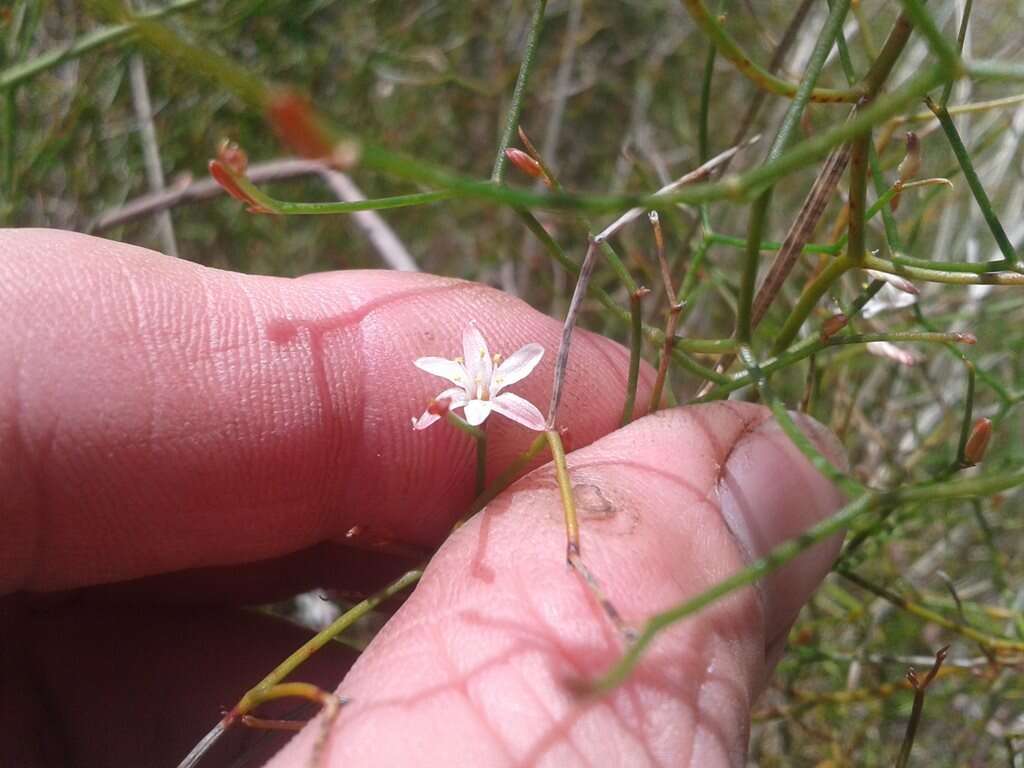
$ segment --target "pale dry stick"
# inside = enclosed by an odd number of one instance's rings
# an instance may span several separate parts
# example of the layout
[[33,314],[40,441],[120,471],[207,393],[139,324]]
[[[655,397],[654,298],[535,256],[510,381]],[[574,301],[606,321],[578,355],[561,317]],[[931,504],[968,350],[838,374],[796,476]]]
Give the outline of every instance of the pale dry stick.
[[[419,268],[416,262],[394,231],[375,210],[355,211],[351,215],[354,222],[365,234],[383,261],[392,269],[399,271],[418,272]],[[349,176],[324,166],[320,172],[321,177],[339,199],[344,202],[359,202],[367,198]]]
[[[656,191],[653,197],[671,194],[684,185],[703,180],[708,177],[719,167],[723,165],[741,150],[751,146],[760,140],[761,136],[757,134],[742,144],[738,145],[726,150],[712,158],[697,168],[687,173]],[[594,240],[599,243],[610,238],[627,224],[639,217],[649,209],[642,207],[635,207],[623,214],[595,236]]]
[[[209,200],[225,194],[225,189],[208,176],[197,180],[185,174],[160,193],[145,195],[102,213],[85,228],[88,233],[96,233],[105,231],[143,217],[163,211],[179,205]],[[319,161],[296,159],[282,159],[253,165],[246,170],[246,177],[255,184],[320,174],[324,166]]]
[[591,237],[565,319],[555,366],[551,399],[546,424],[547,431],[554,430],[564,381],[573,330],[595,266],[598,243],[596,239]]
[[[186,175],[160,192],[143,196],[101,214],[86,228],[88,232],[102,232],[146,216],[161,212],[180,205],[209,200],[225,194],[225,189],[208,176],[197,180]],[[355,202],[364,199],[361,192],[347,176],[331,169],[320,161],[300,159],[284,159],[269,161],[251,166],[246,171],[247,180],[259,184],[313,175],[320,176],[343,202]],[[404,271],[418,271],[418,265],[385,220],[376,211],[362,211],[353,213],[355,223],[364,231],[385,263],[393,269]]]
[[[136,53],[129,58],[129,70],[134,109],[138,120],[147,182],[152,192],[161,193],[166,186],[160,155],[144,62],[140,54]],[[169,210],[164,210],[157,217],[157,227],[162,247],[167,254],[176,258],[179,254],[172,220]]]

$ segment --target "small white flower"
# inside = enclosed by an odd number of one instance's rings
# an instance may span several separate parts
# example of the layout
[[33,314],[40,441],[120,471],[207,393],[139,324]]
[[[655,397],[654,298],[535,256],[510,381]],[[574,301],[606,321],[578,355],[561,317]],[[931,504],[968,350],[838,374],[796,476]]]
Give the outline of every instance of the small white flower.
[[[544,418],[537,408],[527,400],[510,392],[501,392],[504,388],[522,380],[531,373],[543,357],[544,348],[538,343],[527,344],[503,361],[496,354],[492,359],[482,334],[474,325],[463,332],[463,357],[454,360],[438,357],[423,357],[415,360],[414,365],[422,370],[450,381],[456,386],[444,390],[435,397],[435,401],[447,400],[449,409],[464,408],[465,419],[470,425],[478,426],[494,411],[532,430],[541,431],[545,429]],[[442,418],[428,409],[418,419],[412,418],[413,428],[421,431]]]

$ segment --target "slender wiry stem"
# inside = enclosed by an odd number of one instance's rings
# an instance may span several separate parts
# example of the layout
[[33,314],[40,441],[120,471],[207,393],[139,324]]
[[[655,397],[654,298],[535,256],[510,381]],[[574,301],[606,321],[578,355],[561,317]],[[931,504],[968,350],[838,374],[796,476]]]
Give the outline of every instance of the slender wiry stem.
[[[966,0],[957,39],[957,54],[962,55],[963,50],[965,43],[968,26],[972,12],[973,0]],[[946,107],[952,92],[953,84],[953,80],[949,80],[946,84],[943,89],[939,102],[940,107]]]
[[574,327],[596,262],[596,245],[592,239],[588,246],[570,304],[566,314],[558,353],[555,366],[551,399],[546,424],[549,431],[555,428],[557,416]]
[[899,608],[909,614],[978,643],[985,648],[998,654],[1024,654],[1024,641],[1014,640],[990,635],[961,622],[950,619],[924,606],[914,602],[872,582],[846,568],[836,571],[844,578]]
[[[718,21],[701,0],[682,0],[682,3],[697,24],[718,49],[719,53],[734,64],[741,73],[764,90],[784,96],[796,97],[800,86],[776,77],[753,61]],[[863,93],[857,88],[842,90],[821,88],[811,90],[810,100],[827,103],[846,102],[856,102]]]
[[909,762],[911,752],[922,715],[926,691],[931,682],[937,677],[950,646],[945,646],[936,653],[934,663],[922,682],[912,667],[905,676],[915,691],[911,714],[909,719],[900,751],[895,764],[895,768],[906,768]]
[[511,103],[507,114],[506,121],[499,143],[491,176],[491,181],[497,184],[502,183],[507,165],[507,157],[505,151],[509,146],[519,124],[527,82],[535,59],[547,4],[547,0],[537,0],[531,20],[529,32],[522,61],[513,91]]
[[969,154],[946,108],[926,97],[926,104],[939,121],[978,206],[1003,255],[1003,262],[1000,266],[1007,269],[1016,269],[1020,266],[1016,252],[1008,238],[985,190],[975,170]]
[[563,508],[567,541],[566,552],[567,563],[580,577],[609,620],[627,642],[633,638],[634,632],[626,624],[618,610],[605,594],[599,582],[586,565],[582,556],[579,525],[572,484],[567,465],[565,452],[560,436],[556,430],[549,429],[545,433],[553,459]]
[[[177,768],[191,768],[233,723],[263,701],[281,695],[293,695],[286,692],[293,689],[281,688],[282,681],[321,648],[383,602],[400,593],[417,582],[423,574],[422,569],[414,569],[407,572],[378,592],[355,605],[318,633],[290,655],[244,695],[225,717],[195,746]],[[276,689],[276,693],[268,693]]]
[[[650,617],[622,658],[607,673],[583,688],[594,694],[607,693],[628,679],[655,637],[668,627],[693,615],[738,589],[752,584],[793,559],[816,544],[842,531],[867,513],[878,512],[902,503],[982,497],[1024,484],[1024,468],[945,483],[927,483],[887,492],[869,492],[858,497],[832,516],[816,524],[804,533],[781,544],[740,571],[676,606]],[[920,616],[985,644],[994,651],[1018,654],[1024,652],[1024,642],[995,638],[947,620],[931,611]]]
[[627,381],[626,397],[621,422],[623,426],[629,423],[633,419],[635,403],[639,379],[639,372],[642,355],[643,332],[642,309],[641,303],[643,298],[649,291],[645,289],[641,289],[630,294],[630,357]]

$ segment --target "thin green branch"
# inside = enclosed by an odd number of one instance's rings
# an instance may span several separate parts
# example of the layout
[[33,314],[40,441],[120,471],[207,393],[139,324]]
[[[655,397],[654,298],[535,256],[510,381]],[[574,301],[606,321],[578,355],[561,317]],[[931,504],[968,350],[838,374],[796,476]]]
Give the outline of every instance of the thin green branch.
[[[623,656],[607,673],[590,684],[586,690],[597,695],[607,693],[627,680],[656,636],[665,629],[693,615],[738,589],[750,585],[789,562],[811,547],[845,530],[865,514],[884,510],[904,503],[983,497],[1024,484],[1024,469],[941,483],[930,483],[884,492],[865,493],[849,503],[834,515],[816,524],[802,534],[781,544],[740,571],[676,606],[653,616],[646,622],[636,639]],[[1024,652],[1024,643],[989,636],[929,612],[927,619],[988,645],[992,650],[1014,653]]]
[[[973,0],[966,0],[957,39],[957,52],[958,56],[962,55],[969,23],[973,6]],[[943,89],[939,102],[940,106],[947,107],[954,83],[951,79],[946,84]]]
[[978,206],[1003,255],[1003,268],[1016,269],[1020,267],[1017,255],[1005,232],[986,192],[975,170],[969,154],[947,109],[926,97],[926,104],[939,121]]
[[502,184],[507,164],[507,157],[505,151],[509,146],[519,124],[527,84],[535,59],[547,4],[547,0],[537,0],[530,24],[530,29],[517,79],[513,91],[511,103],[507,115],[506,122],[499,143],[490,180],[496,184]]
[[925,39],[949,79],[954,79],[962,74],[962,66],[958,51],[949,42],[938,28],[920,0],[901,0],[905,13],[911,20],[914,26]]
[[[792,98],[796,96],[799,89],[797,85],[777,77],[756,63],[752,59],[723,27],[701,0],[680,0],[695,22],[724,57],[733,63],[741,73],[761,89],[784,96]],[[856,88],[838,90],[825,88],[814,88],[810,94],[810,100],[817,102],[831,103],[846,102],[856,102],[864,93]]]
[[[648,210],[667,210],[681,203],[695,204],[717,200],[754,196],[783,176],[822,158],[835,146],[900,112],[945,78],[941,67],[935,66],[918,73],[894,91],[876,100],[852,119],[813,136],[783,154],[777,159],[736,177],[728,177],[718,182],[695,183],[663,195],[623,195],[599,196],[536,192],[466,177],[436,165],[362,141],[344,137],[343,132],[333,132],[339,142],[348,141],[347,151],[364,167],[418,183],[448,191],[456,196],[536,209],[612,212],[638,207]],[[139,31],[175,61],[188,63],[187,71],[206,75],[261,110],[266,107],[269,89],[261,80],[208,49],[189,43],[168,29],[150,23],[139,25]]]
[[628,373],[626,397],[621,422],[623,426],[632,421],[633,417],[638,384],[642,348],[643,334],[642,309],[641,302],[647,290],[633,292],[630,296],[630,357]]

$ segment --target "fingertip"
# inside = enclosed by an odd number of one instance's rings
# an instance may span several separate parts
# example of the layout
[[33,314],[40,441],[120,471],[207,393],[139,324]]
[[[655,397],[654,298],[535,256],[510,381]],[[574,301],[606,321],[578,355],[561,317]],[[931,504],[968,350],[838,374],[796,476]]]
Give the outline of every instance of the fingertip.
[[[718,488],[719,502],[723,517],[749,561],[766,556],[781,544],[802,534],[819,522],[833,514],[842,506],[843,496],[831,481],[818,472],[773,419],[765,418],[737,441],[723,468]],[[760,592],[765,603],[766,623],[766,643],[770,645],[784,637],[801,608],[830,569],[842,543],[842,535],[836,535],[819,542],[762,579]],[[841,443],[825,428],[808,416],[798,416],[797,423],[831,462],[842,470],[848,465]]]

